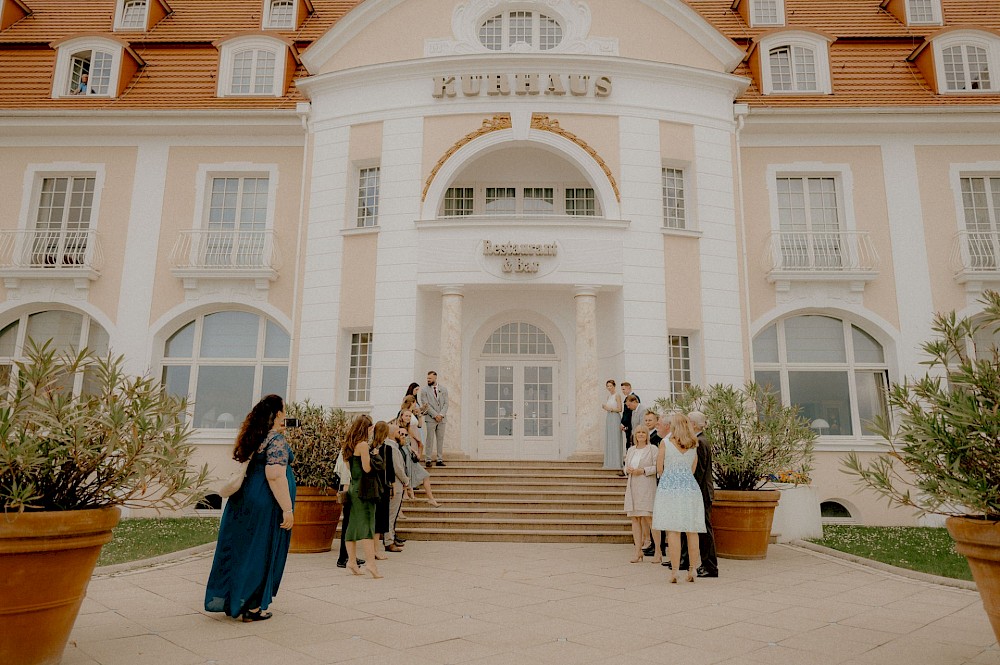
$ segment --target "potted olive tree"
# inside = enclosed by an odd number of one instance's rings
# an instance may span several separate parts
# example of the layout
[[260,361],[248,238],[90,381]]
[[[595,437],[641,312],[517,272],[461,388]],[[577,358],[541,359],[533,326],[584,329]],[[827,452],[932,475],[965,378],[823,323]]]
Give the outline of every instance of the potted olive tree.
[[773,517],[781,495],[780,491],[763,488],[771,476],[793,468],[805,474],[810,470],[816,433],[795,406],[783,406],[775,393],[751,381],[741,388],[718,383],[704,390],[696,386],[690,387],[679,400],[658,400],[659,409],[701,410],[708,419],[704,437],[712,447],[714,480],[717,488],[712,506],[712,520],[718,556],[737,559],[762,559],[766,557]]
[[[0,387],[0,531],[0,613],[4,623],[0,635],[0,662],[27,665],[59,662],[80,607],[102,545],[112,539],[111,531],[120,518],[120,506],[176,509],[192,503],[205,493],[208,469],[192,470],[189,463],[192,452],[185,402],[167,394],[156,379],[126,375],[121,357],[98,358],[85,351],[79,354],[57,353],[48,342],[39,347],[29,343],[25,360],[17,363],[12,385]],[[83,394],[73,394],[72,385],[82,375]]]
[[934,338],[922,345],[931,374],[891,385],[887,396],[894,415],[891,426],[884,418],[876,419],[875,428],[888,443],[888,453],[864,465],[854,453],[845,458],[845,471],[857,475],[861,485],[886,497],[891,504],[915,508],[918,512],[948,515],[945,526],[956,543],[956,550],[967,558],[995,633],[1000,640],[1000,350],[994,340],[1000,328],[1000,293],[988,290],[979,301],[985,307],[981,317],[957,317],[955,313],[935,315],[933,325]]
[[299,419],[299,426],[286,429],[285,435],[294,454],[291,465],[296,478],[295,524],[291,535],[290,552],[298,553],[330,552],[341,513],[341,506],[337,501],[338,488],[334,471],[347,429],[347,417],[341,409],[328,408],[307,402],[286,404],[286,416]]

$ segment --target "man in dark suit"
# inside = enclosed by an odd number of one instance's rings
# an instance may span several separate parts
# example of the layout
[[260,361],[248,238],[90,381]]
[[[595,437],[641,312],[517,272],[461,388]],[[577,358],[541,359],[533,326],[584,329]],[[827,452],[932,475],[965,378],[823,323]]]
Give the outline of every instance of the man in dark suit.
[[[697,571],[698,577],[718,577],[718,563],[713,531],[711,521],[711,509],[714,496],[714,482],[712,468],[712,452],[711,447],[704,435],[704,430],[707,423],[705,416],[699,411],[694,411],[687,415],[697,435],[698,441],[697,453],[698,459],[694,475],[702,492],[705,516],[706,532],[699,534],[699,546],[701,558],[701,564]],[[681,547],[680,570],[686,570],[689,564],[689,556],[686,544],[686,539],[682,539]]]
[[[634,422],[634,412],[639,410],[641,401],[638,395],[632,392],[631,384],[624,380],[621,384],[623,403],[623,407],[621,421],[621,429],[625,434],[626,450],[632,446],[632,433]],[[636,402],[631,405],[631,398]]]

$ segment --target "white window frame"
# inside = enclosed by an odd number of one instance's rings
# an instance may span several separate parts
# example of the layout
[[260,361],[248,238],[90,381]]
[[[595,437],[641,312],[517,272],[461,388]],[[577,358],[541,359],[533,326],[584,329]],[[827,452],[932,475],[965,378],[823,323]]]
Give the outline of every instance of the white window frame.
[[912,15],[911,2],[914,0],[904,0],[905,11],[906,15],[906,21],[908,25],[941,25],[943,22],[943,14],[940,0],[929,0],[931,4],[932,19],[928,20],[920,21],[915,20]]
[[[987,179],[1000,178],[1000,161],[990,162],[958,163],[950,164],[950,181],[953,187],[956,225],[958,231],[967,234],[976,232],[968,228],[966,219],[961,180],[967,178],[983,178]],[[969,283],[983,278],[984,266],[977,268],[971,265],[972,261],[968,244],[968,236],[958,238],[956,249],[961,258],[963,271],[957,275],[959,283]],[[997,233],[1000,234],[1000,208],[993,208],[994,217],[990,220]],[[997,270],[1000,270],[1000,244],[996,248]],[[980,282],[975,288],[981,288]]]
[[278,164],[260,164],[244,162],[232,162],[213,164],[200,164],[196,173],[194,218],[191,228],[195,230],[207,230],[211,206],[212,183],[215,178],[260,178],[265,177],[269,179],[266,230],[273,230],[274,224],[279,173]]
[[[285,81],[288,53],[288,45],[280,39],[258,35],[231,39],[219,45],[220,53],[217,89],[216,93],[218,97],[254,97],[261,98],[274,97],[279,98],[285,95]],[[247,93],[232,93],[232,87],[236,54],[248,50],[269,52],[275,56],[275,65],[272,80],[272,91],[268,93],[255,93],[251,90]],[[255,66],[252,78],[256,79]]]
[[[809,95],[832,94],[832,86],[829,56],[829,39],[818,34],[801,31],[782,31],[762,38],[757,47],[757,54],[760,59],[760,70],[764,95]],[[792,60],[794,65],[794,48],[807,48],[813,52],[816,71],[816,90],[776,90],[772,81],[770,52],[773,48],[788,47],[792,52]]]
[[[497,7],[493,6],[491,11],[485,13],[475,22],[475,34],[478,44],[483,51],[491,53],[533,52],[549,52],[557,50],[567,39],[567,29],[565,19],[557,12],[553,12],[550,8],[536,5],[532,3],[516,3],[500,6],[499,14]],[[531,13],[532,36],[530,45],[520,42],[510,44],[511,13]],[[501,49],[489,49],[480,37],[480,31],[486,22],[499,16],[501,21]],[[559,26],[561,34],[559,42],[547,49],[541,49],[541,19],[542,15],[552,20]]]
[[756,27],[765,26],[772,27],[785,25],[785,5],[784,0],[775,0],[777,13],[777,20],[774,22],[756,21],[756,16],[758,4],[762,0],[745,0],[750,3],[748,10],[748,15],[751,27]]
[[[817,446],[836,444],[846,441],[882,442],[881,436],[863,433],[856,375],[860,371],[875,371],[884,372],[887,386],[893,381],[889,360],[889,350],[884,342],[866,326],[834,312],[820,311],[806,311],[791,314],[774,319],[754,332],[750,341],[750,353],[753,377],[759,371],[779,373],[779,387],[782,404],[786,406],[791,405],[788,375],[790,371],[845,372],[848,378],[848,397],[850,409],[851,434],[834,435],[820,433]],[[837,320],[844,332],[845,359],[843,363],[829,362],[817,363],[789,362],[784,327],[784,322],[803,316],[820,316]],[[882,347],[883,363],[864,363],[856,361],[852,327],[856,327],[874,340]],[[777,326],[777,362],[761,362],[754,358],[753,343],[756,337],[772,326]],[[885,402],[886,414],[892,418],[892,407]]]
[[[490,181],[488,182],[454,182],[449,185],[441,199],[441,204],[438,210],[438,217],[450,219],[475,216],[494,218],[525,217],[535,218],[564,217],[595,219],[604,219],[604,214],[599,190],[587,182],[567,182],[531,181],[499,182]],[[566,211],[566,191],[572,189],[589,189],[593,191],[595,204],[595,215],[569,215]],[[486,213],[486,192],[487,188],[510,188],[515,190],[514,211],[500,213]],[[473,189],[473,211],[467,214],[445,216],[445,203],[448,191],[454,189]],[[524,202],[524,193],[526,189],[553,189],[553,208],[552,212],[525,211]]]
[[[352,204],[353,214],[350,218],[353,222],[350,228],[360,230],[376,230],[380,228],[382,190],[383,176],[380,163],[376,161],[369,162],[359,162],[354,165],[353,192]],[[362,174],[373,170],[377,172],[377,177],[374,206],[374,213],[369,224],[369,215],[362,215],[361,196]]]
[[150,3],[157,0],[144,0],[145,6],[143,13],[143,20],[141,26],[126,26],[124,23],[126,16],[126,7],[130,2],[134,2],[137,0],[118,0],[115,11],[114,28],[115,31],[144,31],[148,30]]
[[[696,375],[695,370],[694,353],[696,349],[695,342],[695,336],[691,333],[684,331],[669,331],[667,341],[668,349],[667,353],[668,367],[669,395],[672,400],[681,397],[686,388],[695,384]],[[675,355],[675,351],[681,349],[687,352],[686,358],[681,354]],[[687,367],[675,367],[675,363],[683,364],[686,360]],[[675,346],[674,341],[675,339],[683,342],[680,346]]]
[[264,7],[263,14],[262,29],[294,31],[299,26],[299,6],[302,0],[291,0],[292,4],[292,11],[291,24],[286,26],[284,25],[276,25],[273,23],[272,14],[274,3],[280,0],[264,0]]
[[[82,37],[64,42],[58,46],[55,70],[52,82],[51,98],[116,98],[119,86],[123,54],[123,43],[109,39],[90,37]],[[89,88],[87,94],[73,94],[70,89],[72,81],[72,63],[75,55],[89,50],[93,59],[93,52],[98,51],[111,55],[110,75],[108,89],[105,93],[93,93]]]
[[[955,30],[934,39],[932,43],[934,60],[935,74],[939,94],[948,95],[964,95],[997,94],[1000,90],[1000,37],[992,34],[974,30]],[[990,79],[990,89],[953,90],[948,89],[944,59],[944,50],[955,46],[972,46],[984,49],[987,55],[988,72]],[[967,61],[964,73],[968,74]]]
[[95,177],[94,193],[91,208],[90,230],[96,231],[100,217],[100,205],[106,177],[105,164],[99,164],[68,162],[57,162],[46,164],[30,164],[25,172],[22,190],[23,194],[18,226],[20,231],[29,231],[35,229],[43,179],[63,177]]
[[838,221],[842,232],[857,230],[853,198],[854,182],[850,164],[831,164],[811,162],[799,162],[786,164],[772,164],[767,167],[767,182],[772,232],[781,232],[777,183],[778,178],[833,178],[836,182],[838,205]]
[[[355,329],[346,330],[345,339],[347,346],[347,353],[343,356],[347,359],[346,368],[345,398],[346,403],[354,405],[371,404],[373,360],[373,350],[374,336],[371,328]],[[352,376],[355,370],[361,367],[360,361],[362,360],[360,356],[355,357],[355,336],[361,336],[367,334],[367,355],[366,376],[363,380]],[[352,385],[354,381],[362,382],[366,384],[363,390]],[[356,367],[355,363],[356,359],[360,362]],[[364,397],[364,399],[355,399],[358,397]],[[363,343],[360,339],[358,343]]]
[[[664,233],[683,233],[697,230],[695,196],[694,175],[692,164],[688,162],[665,160],[661,164],[662,227]],[[667,169],[680,170],[682,175],[683,197],[683,226],[669,226],[667,218],[666,193],[664,189],[664,181],[665,173]]]
[[[238,428],[245,414],[232,414],[236,418],[234,428],[202,428],[195,420],[195,401],[197,397],[198,374],[201,366],[217,367],[221,366],[244,367],[251,363],[254,368],[254,383],[251,394],[251,406],[262,398],[263,370],[265,366],[287,366],[287,384],[291,383],[292,360],[291,333],[278,321],[262,312],[236,306],[192,313],[191,317],[176,327],[159,341],[160,368],[156,376],[162,382],[166,366],[186,366],[191,368],[188,380],[188,418],[193,427],[203,433],[225,432],[230,439],[232,430]],[[251,314],[258,317],[258,343],[255,357],[225,358],[202,358],[201,348],[205,317],[221,312],[237,312]],[[289,356],[285,358],[265,358],[267,322],[272,323],[289,335]],[[195,325],[192,343],[192,353],[190,357],[166,357],[166,344],[176,333],[191,324]]]

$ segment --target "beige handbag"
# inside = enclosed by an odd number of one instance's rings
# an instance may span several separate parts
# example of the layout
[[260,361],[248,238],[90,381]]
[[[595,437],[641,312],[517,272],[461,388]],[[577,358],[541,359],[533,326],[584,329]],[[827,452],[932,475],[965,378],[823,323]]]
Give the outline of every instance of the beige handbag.
[[234,494],[239,490],[246,476],[247,469],[249,464],[249,460],[241,463],[239,470],[235,471],[231,474],[226,482],[219,491],[219,495],[224,498],[228,498]]

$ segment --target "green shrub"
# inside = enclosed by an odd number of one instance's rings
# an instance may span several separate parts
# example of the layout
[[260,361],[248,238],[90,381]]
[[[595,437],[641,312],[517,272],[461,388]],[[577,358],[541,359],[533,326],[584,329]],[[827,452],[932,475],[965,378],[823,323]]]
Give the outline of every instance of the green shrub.
[[300,427],[288,428],[284,434],[294,454],[294,458],[291,465],[296,478],[297,485],[336,491],[338,489],[334,484],[334,469],[343,444],[348,425],[346,415],[343,410],[314,405],[307,401],[300,403],[289,402],[286,406],[286,414],[290,417],[300,418],[301,423]]

